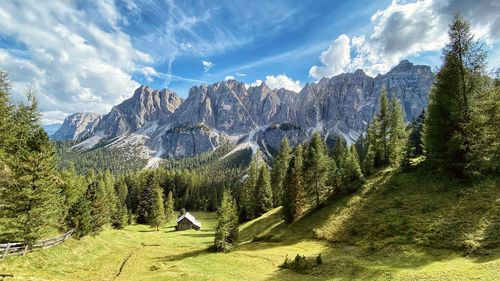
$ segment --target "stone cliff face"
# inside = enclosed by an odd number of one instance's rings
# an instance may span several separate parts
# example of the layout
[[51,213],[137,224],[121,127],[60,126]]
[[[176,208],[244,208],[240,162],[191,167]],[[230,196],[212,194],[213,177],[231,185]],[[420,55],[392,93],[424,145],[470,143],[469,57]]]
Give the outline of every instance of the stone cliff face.
[[141,86],[136,90],[131,98],[112,108],[110,112],[104,116],[96,128],[96,131],[102,131],[106,136],[114,137],[137,130],[143,127],[147,122],[164,119],[174,112],[181,104],[183,100],[177,94],[166,89],[160,90],[153,90],[146,86]]
[[95,128],[100,120],[101,116],[97,114],[89,113],[75,113],[65,118],[64,122],[61,126],[51,137],[52,139],[57,140],[74,140],[78,141],[83,139],[87,135],[93,133]]
[[299,93],[282,89],[273,91],[265,84],[255,87],[247,87],[244,83],[233,80],[192,87],[187,98],[184,102],[174,93],[167,90],[154,91],[147,87],[142,86],[136,90],[132,98],[113,108],[88,135],[99,133],[109,138],[120,136],[118,142],[127,141],[126,135],[132,133],[142,135],[147,139],[143,145],[149,147],[156,157],[167,157],[180,158],[192,156],[202,152],[215,149],[224,141],[230,141],[242,147],[260,147],[265,153],[278,149],[282,138],[286,135],[293,145],[307,140],[313,132],[320,131],[326,138],[340,136],[351,142],[355,141],[365,130],[378,106],[378,101],[382,87],[386,87],[390,97],[396,96],[401,102],[408,121],[417,117],[427,104],[427,96],[434,78],[429,66],[414,65],[407,61],[403,61],[387,73],[373,77],[367,76],[362,70],[322,79],[316,83],[307,83]]

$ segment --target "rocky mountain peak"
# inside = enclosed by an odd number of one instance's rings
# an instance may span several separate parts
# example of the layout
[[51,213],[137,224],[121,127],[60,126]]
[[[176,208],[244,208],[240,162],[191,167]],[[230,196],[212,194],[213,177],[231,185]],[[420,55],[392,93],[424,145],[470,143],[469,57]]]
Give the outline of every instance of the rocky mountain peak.
[[66,117],[63,123],[59,129],[50,137],[55,140],[81,140],[87,135],[93,132],[101,118],[101,115],[93,113],[89,113],[77,112]]

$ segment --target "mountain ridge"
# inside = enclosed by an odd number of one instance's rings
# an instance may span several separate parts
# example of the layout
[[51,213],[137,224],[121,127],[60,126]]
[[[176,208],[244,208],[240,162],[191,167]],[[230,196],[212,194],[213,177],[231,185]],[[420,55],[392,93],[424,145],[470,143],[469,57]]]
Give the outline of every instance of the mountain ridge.
[[109,141],[108,147],[129,145],[141,148],[145,156],[156,163],[163,158],[183,158],[216,149],[224,142],[230,142],[240,147],[260,148],[267,154],[272,150],[277,150],[283,137],[287,136],[293,145],[306,141],[314,131],[320,131],[325,138],[335,138],[339,135],[352,144],[365,131],[378,105],[378,100],[382,87],[387,87],[389,97],[395,96],[400,100],[407,120],[411,121],[418,116],[427,104],[428,93],[434,79],[430,66],[415,65],[405,59],[385,74],[369,77],[363,70],[359,69],[352,73],[344,73],[328,78],[323,78],[315,83],[308,83],[298,92],[282,89],[272,90],[264,83],[258,86],[251,86],[233,79],[191,87],[187,99],[182,99],[174,92],[167,89],[154,90],[147,86],[142,86],[135,90],[134,95],[120,104],[113,107],[111,111],[102,117],[93,128],[78,136],[77,140],[82,142],[75,147],[82,149],[88,149],[105,140]]

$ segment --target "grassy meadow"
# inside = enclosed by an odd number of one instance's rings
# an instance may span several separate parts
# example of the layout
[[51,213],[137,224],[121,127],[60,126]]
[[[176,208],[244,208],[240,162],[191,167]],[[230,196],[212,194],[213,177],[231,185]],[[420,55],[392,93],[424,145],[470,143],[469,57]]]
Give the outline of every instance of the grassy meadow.
[[[389,170],[371,178],[359,193],[355,195],[329,201],[321,208],[307,215],[292,225],[285,225],[281,218],[281,208],[274,209],[261,217],[240,226],[240,245],[235,251],[225,254],[207,251],[212,244],[217,214],[213,213],[192,212],[204,224],[201,231],[174,231],[174,220],[157,232],[145,225],[131,225],[122,230],[105,229],[100,235],[79,240],[71,239],[56,247],[31,253],[25,257],[10,257],[0,262],[0,272],[16,276],[5,280],[350,280],[497,280],[500,276],[499,225],[500,193],[498,181],[494,179],[468,185],[446,180],[437,180],[419,173],[393,175]],[[278,268],[286,256],[293,258],[297,253],[314,259],[321,252],[324,264],[306,275]]]

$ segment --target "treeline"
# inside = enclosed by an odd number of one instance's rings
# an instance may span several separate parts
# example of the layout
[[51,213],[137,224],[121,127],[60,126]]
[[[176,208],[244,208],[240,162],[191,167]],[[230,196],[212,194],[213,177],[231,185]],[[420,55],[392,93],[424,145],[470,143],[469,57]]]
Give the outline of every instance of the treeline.
[[78,143],[75,141],[57,141],[53,143],[58,157],[58,169],[61,170],[74,169],[75,172],[80,175],[84,175],[91,171],[97,172],[98,171],[108,170],[115,175],[122,174],[127,172],[140,170],[146,166],[147,160],[135,156],[135,153],[124,148],[114,148],[98,147],[85,151],[71,148]]

